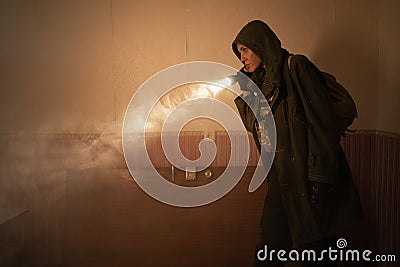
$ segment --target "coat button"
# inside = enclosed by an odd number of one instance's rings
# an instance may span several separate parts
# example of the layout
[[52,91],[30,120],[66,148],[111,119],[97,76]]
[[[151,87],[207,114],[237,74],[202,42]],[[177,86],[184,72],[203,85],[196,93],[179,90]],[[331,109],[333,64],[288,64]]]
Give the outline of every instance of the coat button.
[[291,159],[293,160],[291,161],[293,161],[297,160],[296,159],[295,155],[294,157],[293,155]]

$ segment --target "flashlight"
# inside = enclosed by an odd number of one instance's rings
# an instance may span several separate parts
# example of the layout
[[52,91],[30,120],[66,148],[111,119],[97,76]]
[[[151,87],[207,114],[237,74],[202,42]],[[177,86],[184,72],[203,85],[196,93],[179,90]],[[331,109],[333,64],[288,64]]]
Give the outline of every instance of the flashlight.
[[231,75],[219,81],[219,84],[225,87],[226,87],[230,86],[234,84],[238,81],[237,76],[239,75]]
[[254,91],[253,87],[254,85],[252,84],[251,77],[253,73],[247,72],[245,72],[241,70],[236,73],[237,74],[230,75],[223,79],[218,81],[217,83],[222,86],[224,87],[228,87],[234,85],[232,84],[238,83],[242,91]]

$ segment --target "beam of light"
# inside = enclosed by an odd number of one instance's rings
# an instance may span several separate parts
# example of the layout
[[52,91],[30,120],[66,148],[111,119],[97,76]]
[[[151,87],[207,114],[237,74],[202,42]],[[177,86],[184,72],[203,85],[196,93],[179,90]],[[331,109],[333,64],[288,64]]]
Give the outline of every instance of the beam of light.
[[171,110],[180,104],[186,101],[190,100],[206,98],[214,98],[219,92],[223,90],[223,87],[221,83],[215,83],[219,85],[204,83],[200,83],[198,84],[191,84],[184,87],[174,89],[165,95],[160,99],[161,104],[166,108]]
[[220,93],[224,88],[221,83],[194,83],[173,89],[162,97],[157,104],[155,104],[151,113],[146,123],[146,130],[151,132],[160,131],[163,123],[170,113],[174,109],[178,106],[187,101],[199,99],[212,99],[217,97],[218,93]]
[[231,86],[236,83],[238,78],[237,75],[231,75],[219,80],[209,83],[196,83],[188,84],[174,89],[165,94],[153,108],[152,114],[149,118],[146,124],[146,131],[158,131],[164,120],[173,109],[184,102],[197,99],[207,99],[217,98],[219,93],[226,88]]

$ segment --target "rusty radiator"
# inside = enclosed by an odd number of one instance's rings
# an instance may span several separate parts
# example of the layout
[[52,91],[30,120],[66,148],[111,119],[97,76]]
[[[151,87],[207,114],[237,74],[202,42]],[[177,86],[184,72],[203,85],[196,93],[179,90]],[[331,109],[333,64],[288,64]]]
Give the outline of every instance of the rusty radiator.
[[[223,131],[215,131],[216,156],[210,167],[226,167],[231,159],[231,166],[256,166],[259,158],[256,146],[252,137],[245,133],[241,132],[234,132],[230,133],[232,140],[231,144],[228,133]],[[183,155],[190,160],[194,160],[200,157],[199,146],[200,141],[204,138],[204,132],[200,131],[190,131],[185,132],[176,132],[166,133],[167,138],[175,138],[178,134],[180,149]],[[146,146],[148,155],[155,167],[169,167],[171,166],[164,153],[161,142],[161,133],[148,133],[146,136]],[[250,149],[249,158],[244,157],[243,150],[245,139],[249,139]],[[236,153],[231,153],[231,145],[237,146],[235,148]]]

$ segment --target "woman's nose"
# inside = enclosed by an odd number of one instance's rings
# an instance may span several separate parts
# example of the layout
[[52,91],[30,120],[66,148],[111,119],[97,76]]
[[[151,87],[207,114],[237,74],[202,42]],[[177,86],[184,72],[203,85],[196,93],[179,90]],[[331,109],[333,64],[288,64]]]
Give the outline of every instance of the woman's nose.
[[242,63],[244,63],[246,59],[244,54],[241,54],[241,59],[240,59]]

